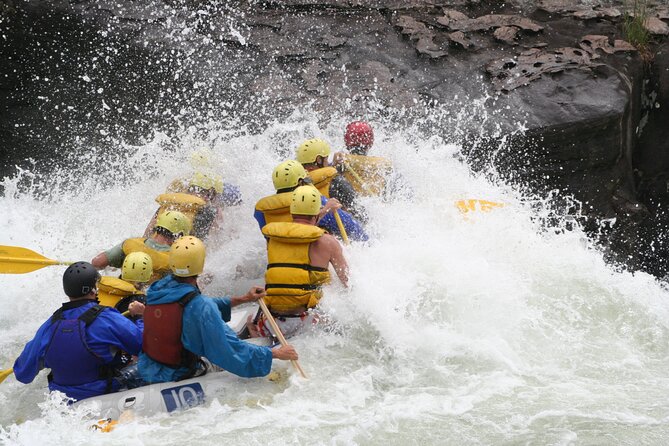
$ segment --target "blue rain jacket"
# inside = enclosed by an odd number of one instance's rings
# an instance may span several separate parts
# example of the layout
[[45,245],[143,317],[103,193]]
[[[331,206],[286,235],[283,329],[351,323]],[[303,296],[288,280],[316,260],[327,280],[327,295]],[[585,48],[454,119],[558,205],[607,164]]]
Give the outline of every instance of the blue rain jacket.
[[[117,310],[109,308],[102,312],[98,316],[86,329],[85,341],[89,349],[107,364],[121,366],[118,351],[124,351],[132,355],[137,355],[141,352],[142,332],[137,325],[122,315]],[[13,366],[16,379],[25,384],[32,382],[40,370],[50,365],[45,362],[45,354],[55,332],[56,324],[52,324],[50,317],[38,330],[34,338],[25,347]],[[104,394],[107,388],[107,379],[98,379],[77,385],[59,385],[53,381],[49,383],[49,389],[61,391],[71,398],[78,400]],[[67,302],[62,305],[64,319],[76,319],[98,302],[89,300]],[[119,384],[115,379],[112,383],[112,391],[118,391]],[[68,348],[63,345],[63,351]]]
[[[340,209],[338,211],[344,227],[350,240],[355,241],[366,241],[370,239],[360,223],[349,213]],[[332,212],[329,212],[322,218],[318,224],[318,226],[324,229],[329,233],[341,237],[340,231]],[[261,230],[267,224],[264,215],[261,211],[256,210],[254,213],[254,217],[257,221]],[[327,202],[327,198],[321,195],[321,201],[323,206]]]
[[[240,340],[235,333],[224,321],[230,319],[231,309],[230,300],[226,298],[212,298],[199,294],[184,309],[181,341],[187,350],[199,356],[203,356],[216,365],[236,375],[249,378],[267,375],[271,371],[272,357],[271,348],[253,345]],[[190,292],[198,290],[193,285],[177,282],[171,274],[150,285],[146,297],[147,305],[156,305],[176,302]],[[143,380],[148,383],[176,381],[188,372],[188,368],[173,368],[156,362],[142,352],[139,359],[139,371]]]

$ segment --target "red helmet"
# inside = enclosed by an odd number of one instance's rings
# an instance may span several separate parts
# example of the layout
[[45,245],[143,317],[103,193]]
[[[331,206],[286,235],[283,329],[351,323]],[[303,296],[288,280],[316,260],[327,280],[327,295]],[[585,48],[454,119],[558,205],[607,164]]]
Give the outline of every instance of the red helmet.
[[361,121],[355,121],[348,124],[344,136],[346,147],[357,147],[361,146],[366,147],[372,147],[374,140],[373,128],[367,122]]

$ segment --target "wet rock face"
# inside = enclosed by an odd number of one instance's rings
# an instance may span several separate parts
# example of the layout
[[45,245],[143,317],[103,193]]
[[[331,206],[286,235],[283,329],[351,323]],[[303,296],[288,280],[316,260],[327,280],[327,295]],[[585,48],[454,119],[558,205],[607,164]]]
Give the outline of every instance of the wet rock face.
[[[521,121],[528,131],[506,151],[496,152],[496,168],[512,179],[537,191],[558,189],[581,200],[589,217],[587,223],[596,233],[598,219],[617,220],[608,233],[619,256],[662,276],[667,267],[657,248],[666,232],[667,187],[669,164],[669,52],[668,48],[669,6],[651,1],[646,27],[652,35],[653,62],[647,65],[621,32],[625,6],[622,0],[510,0],[297,0],[212,2],[201,0],[149,0],[138,2],[109,0],[9,1],[0,2],[0,55],[7,63],[0,67],[0,144],[11,149],[0,156],[0,170],[31,156],[41,160],[65,159],[75,136],[98,146],[115,147],[114,137],[136,142],[157,129],[171,131],[184,126],[232,116],[259,128],[269,119],[281,118],[307,102],[324,121],[333,115],[387,116],[389,110],[409,110],[405,116],[430,116],[435,104],[462,108],[453,98],[495,98],[487,102],[496,115],[495,123],[473,122],[459,132],[477,134],[485,124],[512,133]],[[473,166],[486,166],[491,156],[478,144],[466,147],[463,154]],[[647,255],[638,247],[652,240],[655,254]],[[428,125],[428,131],[442,131],[448,139],[451,129]]]

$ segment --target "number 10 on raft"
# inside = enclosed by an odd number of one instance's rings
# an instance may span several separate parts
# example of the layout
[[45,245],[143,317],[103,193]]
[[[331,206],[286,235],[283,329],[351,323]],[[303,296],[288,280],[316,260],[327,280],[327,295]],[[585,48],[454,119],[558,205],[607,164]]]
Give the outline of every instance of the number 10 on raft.
[[204,403],[205,394],[200,384],[198,383],[193,383],[193,384],[168,388],[161,391],[166,408],[168,412],[184,409],[202,404]]

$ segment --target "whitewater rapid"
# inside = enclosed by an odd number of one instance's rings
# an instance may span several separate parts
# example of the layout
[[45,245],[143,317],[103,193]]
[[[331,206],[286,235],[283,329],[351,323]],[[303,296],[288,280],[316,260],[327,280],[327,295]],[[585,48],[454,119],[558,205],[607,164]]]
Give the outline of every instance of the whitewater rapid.
[[[580,230],[541,225],[549,204],[473,174],[459,158],[459,146],[378,123],[374,154],[391,158],[413,192],[390,203],[365,198],[373,241],[344,248],[351,267],[350,290],[333,284],[321,305],[338,322],[328,330],[311,332],[292,340],[310,380],[300,380],[284,362],[274,364],[285,378],[279,381],[233,379],[233,385],[206,405],[183,412],[135,419],[106,435],[92,431],[86,408],[71,410],[47,395],[45,371],[30,385],[21,385],[12,376],[0,385],[0,444],[266,444],[664,444],[669,436],[669,290],[647,274],[622,272],[608,265]],[[28,170],[3,180],[5,192],[0,198],[0,244],[28,247],[51,258],[67,261],[85,260],[127,238],[141,234],[156,208],[154,197],[190,168],[187,161],[192,151],[208,146],[216,156],[216,168],[227,181],[239,185],[245,203],[226,211],[223,232],[210,246],[205,268],[216,276],[205,292],[210,295],[242,293],[252,284],[262,284],[266,247],[252,214],[256,200],[273,192],[270,173],[305,138],[322,136],[341,148],[343,119],[322,127],[312,118],[301,116],[272,125],[261,134],[238,134],[214,128],[205,133],[185,130],[178,136],[159,135],[143,146],[120,145],[115,154],[81,148],[78,165],[38,176]],[[53,266],[26,275],[0,275],[0,369],[8,368],[36,329],[63,301],[61,282],[63,267]],[[457,199],[486,199],[506,204],[503,208],[463,215],[453,204]]]

